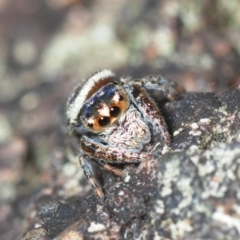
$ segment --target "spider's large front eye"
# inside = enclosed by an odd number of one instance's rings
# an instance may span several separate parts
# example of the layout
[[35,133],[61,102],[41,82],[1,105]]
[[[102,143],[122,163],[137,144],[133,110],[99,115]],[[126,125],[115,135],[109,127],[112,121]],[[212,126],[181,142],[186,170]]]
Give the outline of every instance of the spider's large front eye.
[[103,116],[99,118],[98,123],[101,127],[105,127],[106,126],[110,123],[110,118],[105,116]]
[[115,117],[115,118],[119,116],[121,112],[121,108],[117,106],[114,106],[110,108],[110,115],[111,117]]

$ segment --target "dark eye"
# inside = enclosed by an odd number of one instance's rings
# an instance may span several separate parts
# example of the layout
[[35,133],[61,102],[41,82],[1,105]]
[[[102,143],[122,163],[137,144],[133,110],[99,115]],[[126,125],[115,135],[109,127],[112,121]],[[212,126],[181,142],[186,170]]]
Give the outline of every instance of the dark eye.
[[119,107],[115,106],[113,107],[111,107],[110,110],[110,114],[112,117],[116,117],[121,113],[121,109]]
[[93,123],[88,123],[88,127],[91,128],[93,127]]
[[99,125],[103,127],[108,125],[110,122],[110,118],[108,117],[102,116],[104,117],[100,117],[98,121]]
[[124,99],[122,95],[119,96],[119,101],[122,101]]

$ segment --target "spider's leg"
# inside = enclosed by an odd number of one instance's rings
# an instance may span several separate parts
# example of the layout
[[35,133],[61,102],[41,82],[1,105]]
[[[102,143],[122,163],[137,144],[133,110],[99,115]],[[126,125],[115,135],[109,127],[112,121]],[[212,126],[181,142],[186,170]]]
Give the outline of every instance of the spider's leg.
[[[148,76],[142,79],[141,78],[141,83],[143,87],[149,90],[157,90],[163,93],[164,96],[171,102],[175,100],[173,95],[174,95],[173,89],[175,89],[172,85],[175,83],[173,82],[168,80],[160,76]],[[169,91],[172,90],[171,92]]]
[[166,97],[169,101],[173,101],[176,99],[174,98],[179,98],[180,95],[185,91],[184,88],[179,85],[175,82],[167,79],[159,75],[151,75],[140,79],[133,80],[129,78],[130,79],[126,79],[125,83],[132,85],[132,84],[137,83],[141,84],[145,89],[150,90],[156,90],[162,93],[164,97],[165,99]]
[[143,161],[149,159],[153,158],[155,156],[151,153],[145,152],[138,152],[125,149],[122,149],[119,147],[104,145],[100,143],[96,143],[86,136],[85,136],[81,138],[81,142],[80,142],[82,150],[92,158],[95,159],[102,159],[98,161],[100,161],[103,159],[106,161],[98,164],[102,164],[103,168],[108,169],[113,172],[112,167],[103,163],[138,163]]
[[171,142],[171,138],[167,128],[167,126],[164,119],[159,110],[159,109],[151,98],[149,98],[148,94],[144,88],[138,83],[134,83],[136,84],[132,84],[132,94],[134,98],[133,100],[135,104],[144,115],[152,126],[153,128],[153,132],[155,136],[155,142],[161,142],[163,136],[164,142],[169,146]]
[[95,162],[97,163],[97,164],[105,170],[110,172],[117,176],[122,177],[123,177],[123,171],[120,169],[114,167],[108,164],[103,160],[99,160]]
[[91,166],[88,161],[87,159],[87,155],[86,158],[84,155],[80,155],[79,157],[79,161],[81,166],[83,170],[85,175],[89,181],[93,188],[97,196],[103,200],[104,199],[104,195],[100,186],[95,178],[93,173],[92,170]]

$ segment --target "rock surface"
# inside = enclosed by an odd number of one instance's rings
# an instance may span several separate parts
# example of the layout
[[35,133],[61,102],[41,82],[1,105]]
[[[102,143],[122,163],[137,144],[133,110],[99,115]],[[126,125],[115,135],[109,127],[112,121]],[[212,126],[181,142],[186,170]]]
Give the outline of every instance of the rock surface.
[[138,165],[124,165],[125,178],[121,179],[103,171],[103,186],[106,197],[104,202],[99,201],[93,194],[87,197],[67,199],[63,203],[60,197],[37,205],[42,222],[41,228],[32,230],[23,236],[22,240],[37,239],[153,239],[180,239],[184,240],[199,239],[214,239],[218,240],[225,239],[238,239],[240,235],[240,105],[240,92],[237,88],[217,97],[212,93],[187,93],[179,100],[161,106],[162,112],[166,120],[173,138],[172,143],[172,150],[159,158],[144,162]]

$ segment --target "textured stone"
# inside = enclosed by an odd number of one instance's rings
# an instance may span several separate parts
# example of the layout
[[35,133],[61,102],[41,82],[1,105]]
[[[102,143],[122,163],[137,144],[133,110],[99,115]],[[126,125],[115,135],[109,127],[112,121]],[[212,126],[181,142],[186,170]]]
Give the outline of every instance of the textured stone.
[[138,165],[134,164],[124,166],[125,177],[121,179],[103,171],[103,186],[106,197],[105,201],[101,202],[93,196],[65,203],[55,202],[44,203],[40,208],[40,215],[43,222],[42,226],[46,229],[48,234],[45,239],[66,239],[70,236],[74,239],[178,239],[186,240],[197,239],[214,239],[218,240],[225,239],[238,239],[240,235],[240,167],[240,148],[239,137],[240,121],[239,104],[240,94],[239,90],[233,90],[219,97],[211,93],[186,93],[177,101],[160,106],[168,124],[170,133],[173,137],[172,142],[172,150],[159,158],[149,160]]

